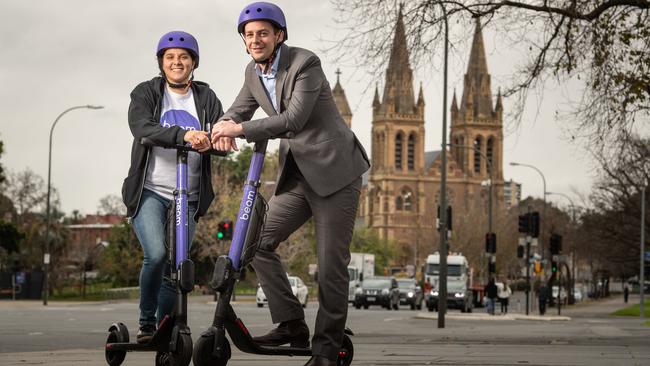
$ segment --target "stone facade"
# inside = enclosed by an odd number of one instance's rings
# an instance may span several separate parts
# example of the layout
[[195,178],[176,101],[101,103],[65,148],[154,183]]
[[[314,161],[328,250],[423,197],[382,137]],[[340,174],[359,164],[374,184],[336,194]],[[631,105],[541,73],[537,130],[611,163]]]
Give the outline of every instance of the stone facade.
[[[358,214],[360,221],[377,232],[380,237],[395,241],[399,247],[399,258],[394,259],[397,265],[416,263],[427,254],[437,249],[439,236],[436,228],[441,166],[441,151],[424,151],[425,135],[424,97],[421,84],[416,100],[413,87],[413,73],[410,66],[404,24],[400,13],[397,23],[382,98],[376,88],[373,103],[371,169],[367,175]],[[451,118],[448,154],[448,201],[453,211],[453,223],[480,213],[487,223],[489,183],[493,183],[493,218],[499,210],[504,210],[503,149],[503,135],[502,128],[503,108],[500,92],[494,104],[480,23],[477,22],[464,84],[462,98],[459,105],[454,91],[451,107]],[[434,134],[439,131],[439,124],[435,124]],[[461,226],[453,230],[464,230]]]

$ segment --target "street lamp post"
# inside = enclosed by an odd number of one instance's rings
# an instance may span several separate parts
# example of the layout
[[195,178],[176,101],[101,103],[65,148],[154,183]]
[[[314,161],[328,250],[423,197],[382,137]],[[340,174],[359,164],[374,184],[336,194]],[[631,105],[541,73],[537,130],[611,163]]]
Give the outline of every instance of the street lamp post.
[[642,187],[641,198],[641,219],[640,248],[640,274],[639,283],[640,305],[639,307],[640,311],[640,317],[643,322],[644,316],[644,304],[645,282],[645,217],[646,195],[646,191],[648,187],[647,183]]
[[443,14],[445,39],[444,42],[444,58],[442,115],[441,170],[440,195],[440,257],[439,280],[439,297],[438,312],[438,319],[437,324],[438,328],[445,328],[445,316],[447,308],[447,242],[447,201],[446,197],[447,163],[447,157],[446,152],[447,146],[447,88],[448,66],[448,52],[449,36],[448,15],[444,3],[439,3]]
[[[574,291],[576,277],[577,275],[576,263],[575,240],[575,234],[574,236],[574,240],[572,244],[572,273],[571,275],[572,281],[570,281],[569,298],[569,303],[572,304],[575,302]],[[572,219],[574,234],[575,230],[576,221],[575,212],[576,212],[574,203],[572,199],[567,195],[562,193],[556,192],[546,192],[545,195],[556,195],[561,196],[565,198],[570,202],[572,214]],[[558,290],[558,294],[560,293]]]
[[51,166],[52,144],[53,131],[56,125],[62,116],[71,111],[77,109],[100,109],[104,108],[103,106],[85,105],[80,105],[69,108],[65,110],[60,114],[57,117],[51,127],[49,138],[48,167],[47,197],[46,208],[46,217],[45,250],[43,258],[44,270],[43,304],[44,305],[48,305],[49,283],[49,274],[50,252],[50,242],[49,238],[50,220],[50,206],[51,184]]
[[[546,205],[546,183],[545,178],[543,174],[539,169],[534,166],[527,164],[519,163],[515,162],[511,162],[510,165],[513,166],[522,166],[527,167],[533,169],[539,173],[542,179],[543,183],[543,209],[541,222],[545,225],[546,215],[545,217]],[[545,257],[544,242],[540,237],[540,243],[541,241],[540,247],[542,262]],[[539,225],[542,226],[544,225]]]

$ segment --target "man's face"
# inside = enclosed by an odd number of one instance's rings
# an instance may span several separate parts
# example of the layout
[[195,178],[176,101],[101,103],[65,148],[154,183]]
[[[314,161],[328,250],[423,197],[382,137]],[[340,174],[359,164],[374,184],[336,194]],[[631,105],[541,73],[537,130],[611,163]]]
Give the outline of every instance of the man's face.
[[162,57],[162,65],[163,71],[167,79],[172,83],[180,84],[188,82],[189,78],[194,66],[194,62],[190,54],[187,50],[180,48],[172,48],[165,50],[165,51]]
[[247,49],[253,58],[257,61],[262,61],[269,58],[272,54],[277,44],[281,41],[284,36],[282,31],[276,31],[270,22],[264,21],[253,21],[246,24],[244,28],[244,38]]

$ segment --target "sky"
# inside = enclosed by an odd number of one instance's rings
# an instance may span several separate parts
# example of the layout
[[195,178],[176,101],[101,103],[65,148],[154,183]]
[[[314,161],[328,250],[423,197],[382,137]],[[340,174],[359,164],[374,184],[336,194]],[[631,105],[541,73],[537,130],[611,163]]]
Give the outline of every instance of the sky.
[[[188,0],[184,1],[154,0],[125,1],[71,0],[43,1],[31,0],[0,0],[0,32],[3,36],[0,67],[0,136],[5,150],[0,162],[9,171],[18,172],[29,168],[47,181],[49,132],[55,118],[67,108],[80,105],[102,105],[100,110],[80,109],[64,114],[53,132],[51,185],[58,189],[63,212],[69,214],[75,209],[86,215],[95,213],[101,198],[107,195],[118,195],[129,167],[132,138],[127,123],[129,93],[139,83],[157,75],[155,48],[161,35],[172,30],[184,30],[194,35],[199,41],[201,64],[195,75],[196,79],[208,82],[227,109],[242,86],[244,65],[250,60],[236,31],[236,23],[240,11],[249,1]],[[521,183],[523,196],[542,197],[543,188],[541,176],[532,169],[509,166],[511,161],[533,165],[543,172],[546,182],[546,190],[567,194],[578,204],[576,193],[588,194],[595,179],[595,164],[582,147],[567,138],[560,122],[555,120],[554,112],[569,96],[574,98],[577,88],[570,86],[561,88],[549,87],[541,100],[533,94],[521,124],[516,128],[511,124],[504,128],[504,178]],[[333,20],[338,16],[328,1],[278,0],[287,17],[289,39],[287,44],[313,50],[321,57],[324,71],[333,87],[336,80],[336,68],[342,69],[340,80],[353,111],[352,129],[370,153],[371,107],[375,80],[383,80],[386,65],[341,65],[329,54],[320,51],[327,47],[323,39],[335,40],[343,34]],[[414,70],[415,90],[422,81],[426,103],[425,116],[425,150],[439,150],[441,141],[442,75],[440,65],[424,64]],[[490,31],[489,27],[483,30],[493,94],[508,78],[517,61],[499,45],[499,35]],[[456,48],[450,60],[449,90],[462,94],[462,79],[469,56],[469,41]],[[465,27],[470,41],[474,24],[455,24],[456,29]],[[565,206],[562,196],[549,199]],[[503,105],[507,113],[511,104],[506,98]]]

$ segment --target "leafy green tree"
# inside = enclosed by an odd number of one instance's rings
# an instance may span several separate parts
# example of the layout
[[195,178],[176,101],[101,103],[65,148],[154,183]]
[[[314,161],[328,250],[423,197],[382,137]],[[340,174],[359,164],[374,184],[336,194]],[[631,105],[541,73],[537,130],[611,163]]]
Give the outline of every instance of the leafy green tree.
[[355,252],[370,253],[375,255],[375,273],[379,275],[383,274],[385,269],[388,269],[391,264],[393,263],[398,251],[395,242],[390,240],[382,239],[372,230],[364,227],[355,229],[350,246],[350,251]]
[[114,226],[111,230],[108,240],[110,244],[104,250],[98,265],[99,270],[102,276],[106,276],[110,278],[115,286],[134,286],[138,284],[143,255],[139,243],[131,225],[124,221],[122,224]]

